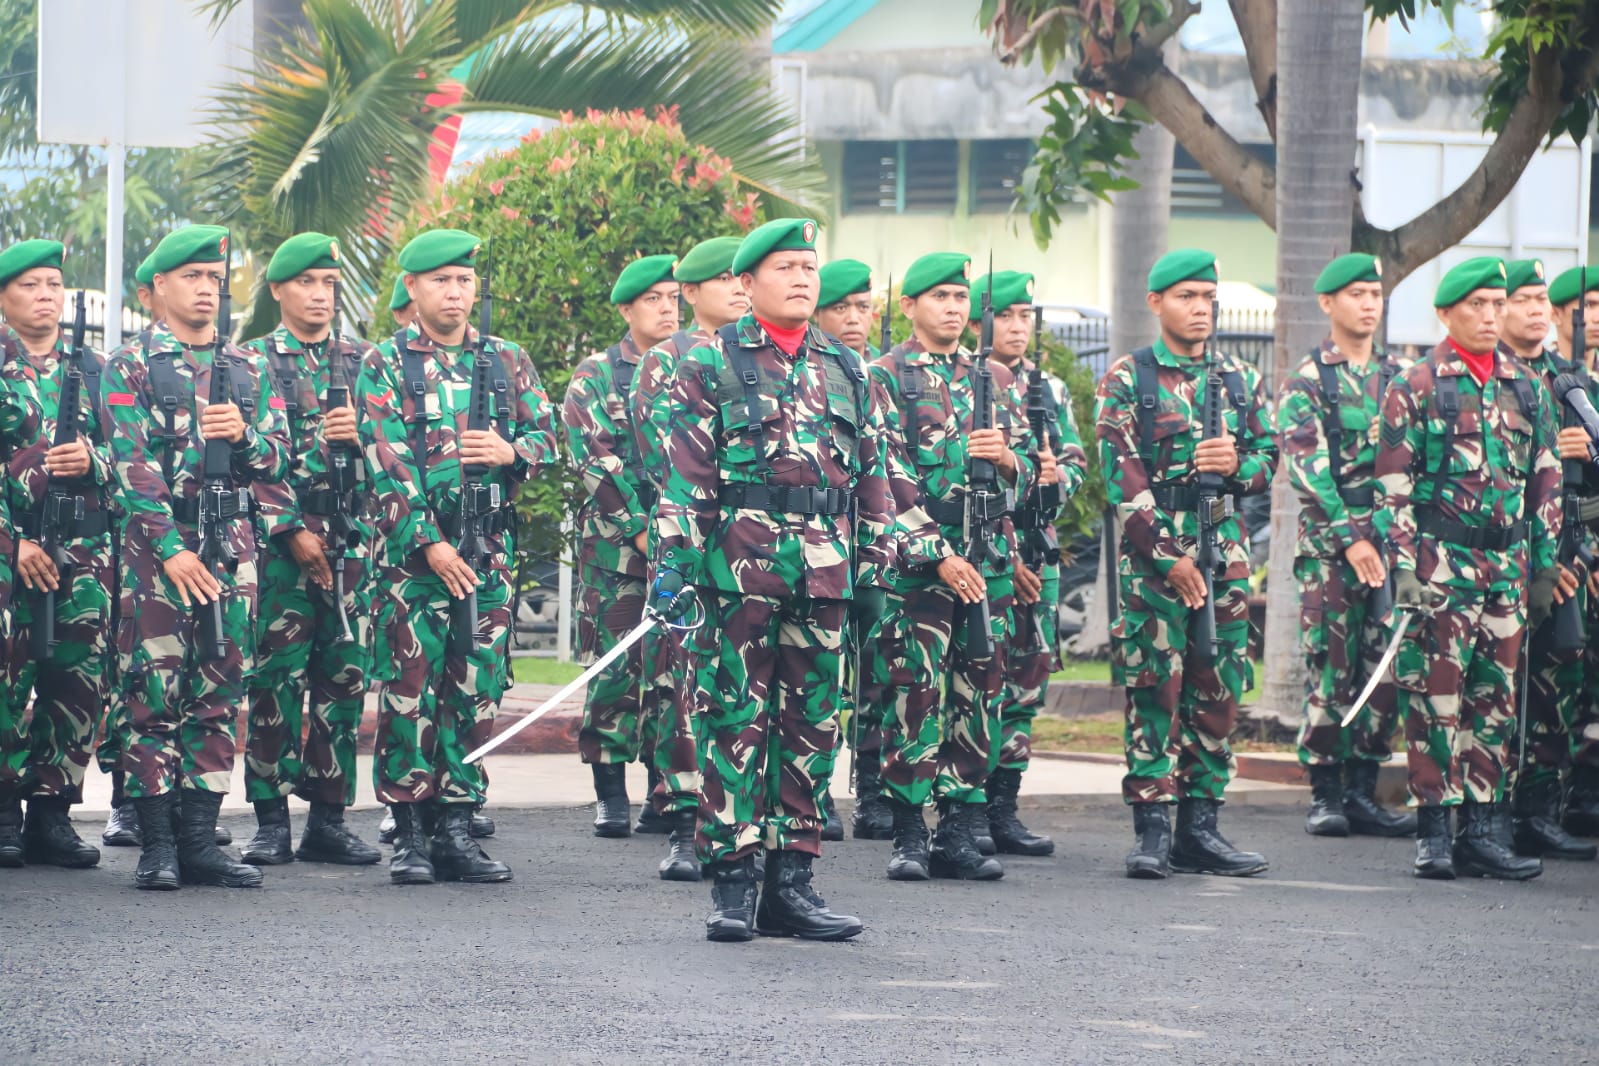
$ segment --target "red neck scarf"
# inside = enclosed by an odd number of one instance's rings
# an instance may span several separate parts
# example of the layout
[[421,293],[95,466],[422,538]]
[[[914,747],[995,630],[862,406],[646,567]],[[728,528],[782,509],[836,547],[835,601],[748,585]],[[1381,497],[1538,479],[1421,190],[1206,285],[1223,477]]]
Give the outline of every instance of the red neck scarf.
[[776,346],[785,353],[792,356],[797,352],[804,338],[807,328],[806,323],[791,329],[781,328],[757,316],[756,320]]
[[1495,354],[1493,348],[1483,353],[1470,352],[1462,347],[1451,338],[1447,338],[1447,342],[1455,353],[1460,357],[1479,386],[1483,386],[1493,370]]

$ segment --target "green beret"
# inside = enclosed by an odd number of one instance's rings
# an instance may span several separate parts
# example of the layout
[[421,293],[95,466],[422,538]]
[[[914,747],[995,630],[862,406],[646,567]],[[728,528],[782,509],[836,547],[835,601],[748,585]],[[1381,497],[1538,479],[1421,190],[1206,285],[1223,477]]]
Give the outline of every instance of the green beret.
[[482,242],[475,235],[456,229],[438,229],[425,232],[412,239],[400,252],[397,265],[407,274],[416,274],[451,266],[476,267],[475,257]]
[[267,268],[266,279],[269,283],[286,281],[310,269],[339,269],[342,265],[339,260],[338,242],[335,238],[317,232],[309,232],[296,235],[283,242],[272,257]]
[[749,272],[766,256],[775,252],[794,250],[814,250],[819,227],[814,220],[802,218],[785,218],[771,221],[752,230],[743,240],[732,264],[732,272],[737,275]]
[[153,284],[154,268],[154,254],[153,249],[139,265],[134,274],[134,279],[138,285],[148,287]]
[[971,283],[971,298],[969,315],[972,321],[979,321],[982,316],[982,300],[992,281],[992,310],[997,314],[1016,304],[1032,305],[1034,274],[1013,271],[999,271],[980,277]]
[[1199,249],[1180,249],[1169,252],[1156,261],[1149,271],[1147,282],[1149,292],[1159,293],[1181,282],[1192,280],[1218,282],[1215,254]]
[[628,264],[619,274],[610,295],[610,303],[615,304],[628,303],[636,299],[657,283],[673,280],[673,270],[677,263],[676,257],[668,254],[644,256]]
[[1546,286],[1547,282],[1543,265],[1541,260],[1534,258],[1509,261],[1506,264],[1506,290],[1512,293],[1524,286]]
[[1486,288],[1502,290],[1506,288],[1506,268],[1503,259],[1489,256],[1468,259],[1449,270],[1440,281],[1435,294],[1434,305],[1437,309],[1454,305],[1476,290]]
[[390,311],[398,311],[412,304],[412,299],[405,285],[405,274],[396,278],[391,294],[389,305]]
[[694,246],[677,264],[672,274],[673,279],[681,283],[698,283],[710,280],[731,271],[734,259],[744,238],[736,236],[727,236],[706,240]]
[[968,286],[970,273],[970,257],[957,253],[930,253],[919,258],[912,263],[903,280],[901,296],[914,298],[939,285],[949,284]]
[[4,286],[16,277],[29,270],[40,267],[50,267],[60,270],[64,261],[65,249],[63,243],[52,240],[33,239],[21,241],[0,252],[0,286]]
[[[1579,266],[1564,271],[1549,284],[1548,295],[1552,304],[1559,306],[1576,300],[1584,289],[1583,278],[1583,267]],[[1599,269],[1588,268],[1586,278],[1586,292],[1599,291]]]
[[190,225],[171,232],[157,246],[147,260],[151,277],[168,272],[186,264],[223,262],[227,256],[228,231],[222,227],[210,225]]
[[840,259],[824,265],[819,272],[820,287],[817,307],[831,306],[847,296],[871,291],[871,267],[856,259]]
[[1314,290],[1317,294],[1330,295],[1349,285],[1359,282],[1381,282],[1381,261],[1375,256],[1363,253],[1351,253],[1333,259],[1319,274],[1314,285]]

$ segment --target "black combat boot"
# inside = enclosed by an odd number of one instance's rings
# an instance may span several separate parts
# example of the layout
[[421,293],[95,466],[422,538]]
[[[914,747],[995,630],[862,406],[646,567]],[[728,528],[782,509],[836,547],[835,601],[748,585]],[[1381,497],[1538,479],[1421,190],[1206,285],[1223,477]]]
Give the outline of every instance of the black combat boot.
[[389,805],[390,814],[394,821],[393,844],[394,849],[389,862],[390,883],[401,885],[422,885],[436,883],[436,873],[429,855],[428,839],[423,823],[422,803],[394,803]]
[[999,853],[1033,856],[1048,856],[1055,852],[1054,842],[1048,837],[1031,831],[1018,817],[1018,800],[1022,774],[1021,770],[998,768],[990,775],[986,787],[988,799],[986,814],[991,836]]
[[1312,764],[1308,768],[1312,791],[1312,802],[1305,826],[1306,832],[1311,835],[1334,837],[1347,837],[1350,831],[1349,821],[1344,812],[1343,766],[1335,763],[1322,765]]
[[630,835],[630,810],[625,781],[625,763],[594,763],[591,767],[596,797],[596,815],[593,825],[594,836],[610,838],[626,837]]
[[129,801],[136,807],[141,826],[141,853],[135,875],[135,887],[145,890],[177,890],[181,883],[176,845],[172,829],[171,812],[176,800],[176,793],[169,792],[151,797],[143,797]]
[[215,844],[216,822],[224,794],[193,789],[182,789],[181,794],[181,827],[178,839],[178,863],[182,879],[186,884],[209,885],[223,887],[261,887],[264,875],[254,866],[235,862]]
[[1394,838],[1414,836],[1417,831],[1417,817],[1409,812],[1391,810],[1378,803],[1375,793],[1382,764],[1372,760],[1355,758],[1347,762],[1347,782],[1343,797],[1343,810],[1350,834]]
[[697,811],[691,809],[673,812],[668,816],[673,826],[669,839],[669,854],[659,863],[658,872],[661,879],[672,881],[697,882],[702,879],[702,868],[695,851]]
[[1561,791],[1558,779],[1552,775],[1525,781],[1518,785],[1514,801],[1513,842],[1517,854],[1564,860],[1589,861],[1599,856],[1599,846],[1585,843],[1566,832],[1560,824]]
[[1439,880],[1455,880],[1456,874],[1452,850],[1449,808],[1441,806],[1422,806],[1417,809],[1417,847],[1414,873],[1417,878]]
[[929,852],[929,871],[933,877],[985,881],[1001,879],[1005,871],[999,860],[981,854],[974,839],[972,820],[980,805],[939,800],[939,824]]
[[253,801],[258,827],[254,835],[241,850],[241,861],[255,866],[282,865],[294,861],[291,829],[287,798],[281,796],[270,799]]
[[852,818],[852,834],[855,839],[878,840],[891,840],[894,835],[893,814],[883,796],[880,774],[880,757],[877,752],[856,754],[856,803]]
[[381,858],[380,850],[360,839],[346,824],[343,805],[311,801],[308,819],[296,855],[299,860],[344,865],[367,865],[377,863]]
[[1599,767],[1578,764],[1569,772],[1562,825],[1570,835],[1582,837],[1599,837]]
[[731,861],[713,862],[706,867],[713,883],[711,891],[713,909],[706,921],[708,940],[720,942],[742,942],[752,940],[755,930],[755,914],[757,903],[757,884],[753,855]]
[[661,776],[652,761],[646,764],[647,782],[647,791],[642,803],[641,813],[634,827],[635,834],[662,835],[673,833],[675,826],[675,821],[671,815],[656,812],[654,801],[654,796],[661,780]]
[[0,795],[0,868],[15,868],[24,866],[23,819],[22,805],[19,798],[8,795]]
[[1516,855],[1512,845],[1508,813],[1502,804],[1486,804],[1467,801],[1461,808],[1461,819],[1454,842],[1453,853],[1454,866],[1459,875],[1515,880],[1529,880],[1542,874],[1542,861],[1535,857]]
[[1195,797],[1181,798],[1178,807],[1178,820],[1170,855],[1171,868],[1178,873],[1196,873],[1229,876],[1249,876],[1263,872],[1269,867],[1266,859],[1260,854],[1238,850],[1219,833],[1218,822],[1219,800]]
[[1134,803],[1133,808],[1136,845],[1124,860],[1128,878],[1141,879],[1164,879],[1169,875],[1172,834],[1168,803]]
[[71,824],[69,800],[60,796],[34,796],[29,798],[24,829],[24,845],[25,859],[27,863],[77,869],[95,867],[101,859],[100,850],[80,839]]
[[984,856],[992,856],[998,853],[989,822],[986,804],[972,804],[972,810],[969,815],[969,819],[973,840],[980,854]]
[[844,826],[829,787],[823,794],[821,812],[824,820],[821,836],[823,841],[834,842],[841,842],[845,837]]
[[386,807],[384,815],[379,824],[378,831],[378,837],[380,844],[393,845],[396,835],[396,820],[392,809]]
[[493,819],[484,813],[484,803],[479,803],[474,806],[469,819],[469,832],[472,837],[478,839],[491,838],[495,835],[497,827]]
[[437,814],[436,826],[430,841],[429,855],[439,880],[469,883],[498,883],[512,880],[512,871],[508,865],[490,858],[471,836],[469,830],[470,808],[462,804],[444,804]]
[[138,847],[142,843],[135,805],[125,794],[125,773],[120,769],[115,769],[110,772],[112,784],[111,811],[102,834],[102,844],[108,847]]
[[783,850],[771,853],[755,919],[755,929],[761,936],[792,936],[809,940],[834,941],[850,939],[864,930],[859,918],[830,912],[825,902],[812,888],[812,856],[803,852]]
[[891,811],[893,848],[886,873],[889,879],[901,881],[925,881],[930,878],[929,861],[930,834],[925,821],[922,807],[885,797],[885,802]]

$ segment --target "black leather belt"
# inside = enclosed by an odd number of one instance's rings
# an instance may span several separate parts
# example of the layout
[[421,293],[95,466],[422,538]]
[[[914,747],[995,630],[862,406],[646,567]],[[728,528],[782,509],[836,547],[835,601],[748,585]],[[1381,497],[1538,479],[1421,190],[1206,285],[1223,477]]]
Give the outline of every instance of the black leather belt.
[[723,485],[718,496],[722,506],[758,510],[776,514],[843,515],[850,512],[851,494],[844,489],[815,487],[748,484]]
[[[226,492],[222,498],[222,512],[220,516],[223,520],[232,520],[247,516],[249,511],[250,496],[247,490],[239,490]],[[191,525],[199,523],[200,513],[200,497],[173,500],[171,506],[173,516],[176,521]]]
[[1378,490],[1375,485],[1349,489],[1339,488],[1339,496],[1345,505],[1350,507],[1373,508],[1376,504]]
[[[65,519],[57,530],[57,536],[67,539],[98,538],[107,535],[111,527],[111,516],[109,511],[97,509],[86,511],[82,516]],[[25,538],[38,541],[41,537],[37,512],[26,512],[15,515],[16,530]]]
[[1519,521],[1509,526],[1473,527],[1460,522],[1444,518],[1431,511],[1425,511],[1418,517],[1418,532],[1432,536],[1452,545],[1470,549],[1503,551],[1514,547],[1527,538],[1528,527],[1526,521]]

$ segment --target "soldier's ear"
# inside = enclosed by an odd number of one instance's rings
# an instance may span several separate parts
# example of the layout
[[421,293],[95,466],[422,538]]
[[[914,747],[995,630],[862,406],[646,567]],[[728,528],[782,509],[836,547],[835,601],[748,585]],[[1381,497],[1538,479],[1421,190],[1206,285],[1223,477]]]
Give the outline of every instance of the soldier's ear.
[[1146,293],[1146,303],[1151,312],[1158,317],[1159,316],[1162,303],[1162,293],[1152,292]]

